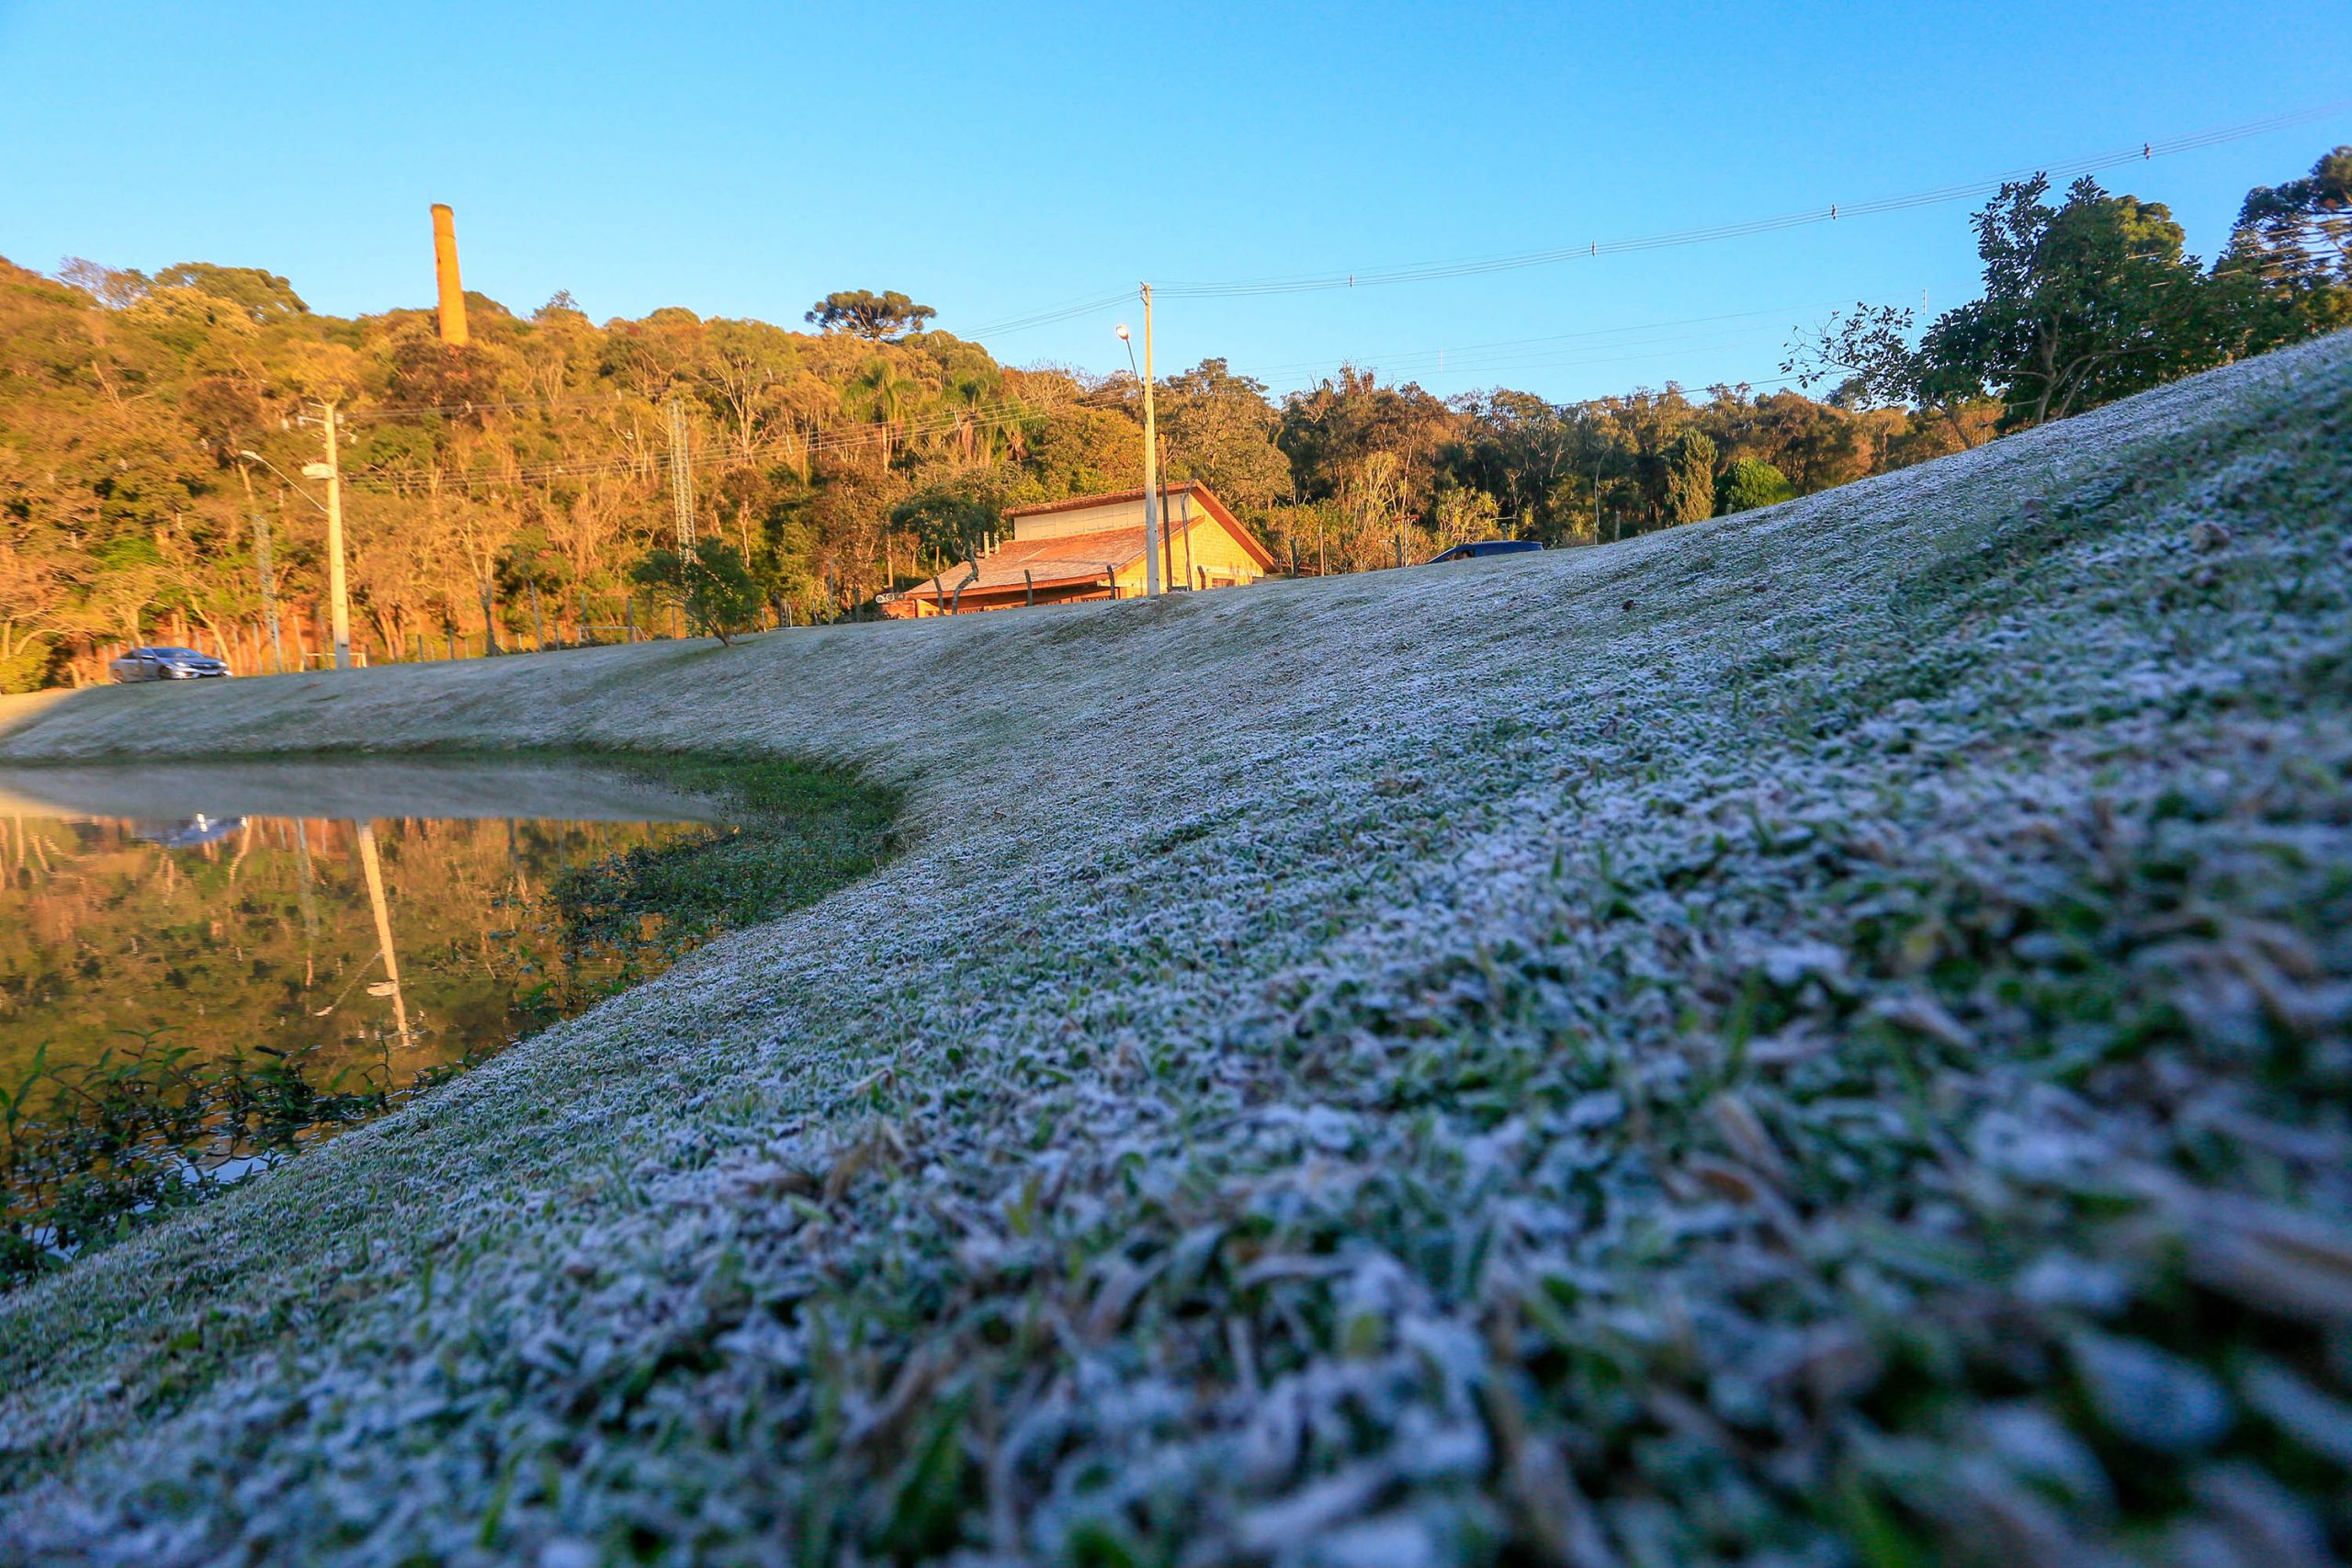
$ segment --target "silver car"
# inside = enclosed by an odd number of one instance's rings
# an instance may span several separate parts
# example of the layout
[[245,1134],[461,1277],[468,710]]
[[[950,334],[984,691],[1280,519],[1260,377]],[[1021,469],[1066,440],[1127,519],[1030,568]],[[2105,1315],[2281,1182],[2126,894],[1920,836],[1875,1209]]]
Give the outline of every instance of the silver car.
[[217,818],[199,814],[183,822],[166,821],[138,821],[133,826],[134,836],[171,849],[200,847],[226,838],[244,826],[243,817]]
[[160,680],[226,677],[232,672],[221,660],[187,648],[156,646],[132,649],[112,661],[109,668],[115,682],[123,683]]

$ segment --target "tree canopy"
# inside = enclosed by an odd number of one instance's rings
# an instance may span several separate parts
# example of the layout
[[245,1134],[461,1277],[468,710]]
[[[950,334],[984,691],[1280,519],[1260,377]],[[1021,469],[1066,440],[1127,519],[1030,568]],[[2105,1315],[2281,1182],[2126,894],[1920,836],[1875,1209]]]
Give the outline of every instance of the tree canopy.
[[812,307],[804,319],[825,332],[843,332],[874,343],[884,342],[920,329],[938,313],[931,307],[914,303],[909,296],[895,289],[880,293],[862,289],[832,292]]
[[701,538],[688,550],[656,547],[631,569],[632,581],[651,592],[660,602],[675,605],[692,630],[730,644],[733,635],[753,628],[762,601],[757,582],[737,551],[721,539]]
[[1661,455],[1661,481],[1664,491],[1667,521],[1672,525],[1702,521],[1714,514],[1716,445],[1702,430],[1688,426],[1678,433]]
[[2182,376],[2352,321],[2352,147],[2339,147],[2319,160],[2308,177],[2248,194],[2226,252],[2208,269],[2185,251],[2185,233],[2164,204],[2109,193],[2084,175],[2053,205],[2046,175],[2006,183],[1973,220],[1983,270],[1984,296],[1943,313],[1912,337],[1916,320],[1909,309],[1860,304],[1797,344],[1783,367],[1806,387],[1834,379],[1837,398],[1866,406],[1902,403],[1951,411],[1988,398],[1998,402],[2000,429],[2026,427],[2097,407]]
[[1774,505],[1792,498],[1796,491],[1778,467],[1758,457],[1741,457],[1728,464],[1718,481],[1715,506],[1718,514],[1726,514]]

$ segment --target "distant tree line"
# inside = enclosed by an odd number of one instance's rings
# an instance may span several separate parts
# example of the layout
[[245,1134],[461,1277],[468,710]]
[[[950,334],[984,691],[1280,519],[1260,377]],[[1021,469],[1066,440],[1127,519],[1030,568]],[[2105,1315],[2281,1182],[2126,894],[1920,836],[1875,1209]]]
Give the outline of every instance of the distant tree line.
[[[339,408],[356,635],[374,659],[604,639],[669,612],[695,630],[838,618],[988,547],[1009,507],[1138,483],[1141,390],[1131,378],[1002,366],[981,346],[933,327],[937,312],[899,291],[842,290],[808,310],[806,332],[670,309],[596,325],[562,292],[526,317],[469,294],[470,345],[442,345],[429,309],[343,320],[312,313],[286,279],[260,270],[187,262],[150,275],[71,259],[51,278],[0,261],[0,690],[96,679],[110,646],[190,639],[261,664],[265,547],[290,655],[317,649],[322,537],[300,468],[321,456],[316,405]],[[1941,455],[2352,321],[2352,148],[2335,149],[2305,177],[2250,193],[2225,253],[2202,265],[2165,208],[2079,181],[2056,203],[2043,179],[2009,184],[1974,220],[1984,295],[1925,323],[1897,307],[1860,305],[1792,345],[1783,389],[1676,386],[1566,404],[1501,388],[1448,400],[1353,367],[1285,397],[1210,358],[1156,387],[1166,473],[1208,483],[1261,534],[1285,569],[1314,572],[1373,570],[1497,533],[1586,545],[1773,503]],[[668,450],[673,410],[684,410],[693,455],[695,547],[683,548],[673,520]]]

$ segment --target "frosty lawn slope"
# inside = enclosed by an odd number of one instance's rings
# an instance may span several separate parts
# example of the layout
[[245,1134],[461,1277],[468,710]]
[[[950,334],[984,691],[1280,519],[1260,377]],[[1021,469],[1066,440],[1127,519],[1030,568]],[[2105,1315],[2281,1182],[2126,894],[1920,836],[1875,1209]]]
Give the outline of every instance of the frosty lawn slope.
[[1417,1564],[1523,1549],[1582,1566],[1721,1560],[2317,1562],[2352,1548],[2352,339],[2333,338],[1962,457],[1781,507],[1603,549],[1089,608],[177,690],[124,690],[0,709],[0,756],[539,743],[762,747],[862,763],[910,790],[908,850],[872,879],[697,959],[233,1197],[0,1304],[0,1562],[775,1562],[896,1557]]

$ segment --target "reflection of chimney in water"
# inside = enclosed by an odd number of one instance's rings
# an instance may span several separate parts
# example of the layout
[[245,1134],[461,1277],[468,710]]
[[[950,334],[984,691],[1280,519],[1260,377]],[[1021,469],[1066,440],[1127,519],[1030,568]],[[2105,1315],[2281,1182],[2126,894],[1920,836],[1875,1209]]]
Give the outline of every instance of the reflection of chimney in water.
[[469,342],[454,230],[453,209],[446,204],[435,204],[431,209],[434,231],[436,276],[438,294],[438,327],[441,343],[453,346],[465,346]]

